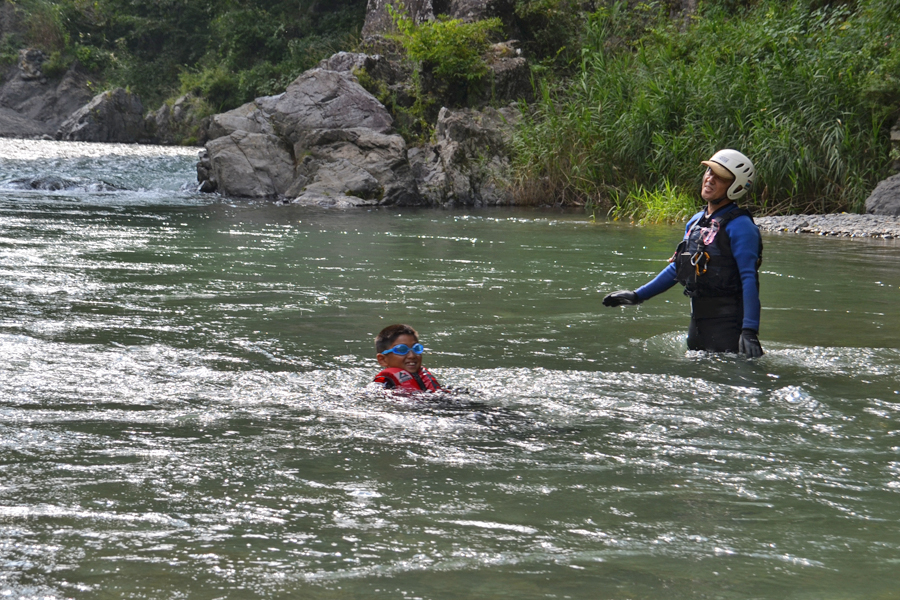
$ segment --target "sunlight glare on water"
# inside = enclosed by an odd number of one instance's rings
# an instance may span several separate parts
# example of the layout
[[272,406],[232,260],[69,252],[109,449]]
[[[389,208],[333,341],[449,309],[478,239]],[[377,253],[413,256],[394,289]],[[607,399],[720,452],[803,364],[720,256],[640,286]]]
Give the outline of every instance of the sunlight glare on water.
[[[196,149],[0,141],[0,595],[26,598],[681,598],[894,598],[900,557],[900,382],[899,243],[765,235],[762,342],[768,354],[758,360],[686,351],[687,303],[676,289],[639,307],[603,309],[598,290],[632,289],[659,272],[680,236],[678,226],[633,227],[550,210],[321,210],[195,193]],[[427,348],[425,363],[442,382],[466,393],[400,399],[366,385],[377,371],[372,338],[385,325],[401,321],[417,327]]]

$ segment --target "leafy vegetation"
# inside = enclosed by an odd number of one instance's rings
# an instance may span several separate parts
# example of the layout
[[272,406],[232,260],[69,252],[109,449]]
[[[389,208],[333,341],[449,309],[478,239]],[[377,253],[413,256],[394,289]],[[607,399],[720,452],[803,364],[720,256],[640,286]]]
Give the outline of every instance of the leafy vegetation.
[[683,217],[683,195],[698,190],[702,171],[697,164],[721,147],[739,148],[754,160],[760,175],[748,202],[762,212],[829,212],[858,209],[877,181],[885,176],[890,154],[888,129],[900,103],[898,75],[900,16],[896,0],[860,0],[857,5],[815,5],[800,0],[789,4],[771,1],[740,10],[711,5],[685,26],[669,18],[663,7],[630,10],[618,3],[590,14],[578,76],[558,86],[544,80],[541,96],[516,141],[519,187],[538,189],[529,193],[559,198],[572,203],[587,203],[594,211],[614,207],[614,213],[636,215],[642,202],[648,209],[660,194],[673,198],[667,219]]
[[499,18],[494,18],[470,23],[440,15],[436,20],[417,24],[403,13],[388,5],[388,9],[396,29],[389,37],[401,45],[406,54],[406,58],[413,66],[412,75],[414,86],[414,103],[409,111],[412,121],[418,125],[417,130],[419,134],[429,131],[428,123],[435,121],[436,113],[434,109],[442,105],[463,106],[467,104],[471,93],[480,87],[488,69],[484,56],[489,47],[492,35],[500,31],[502,24]]
[[566,70],[579,60],[581,44],[581,37],[585,22],[585,12],[582,7],[583,3],[577,0],[516,0],[508,27],[519,40],[527,56],[543,71],[549,69]]
[[147,106],[158,106],[165,98],[190,91],[207,98],[216,110],[228,110],[258,96],[280,92],[301,73],[338,50],[354,47],[363,18],[367,0],[200,0],[156,0],[147,3],[128,0],[18,0],[14,3],[25,20],[24,39],[0,39],[0,58],[8,63],[15,59],[17,48],[27,45],[43,49],[52,59],[52,68],[58,73],[77,61],[112,84],[127,87],[140,94]]

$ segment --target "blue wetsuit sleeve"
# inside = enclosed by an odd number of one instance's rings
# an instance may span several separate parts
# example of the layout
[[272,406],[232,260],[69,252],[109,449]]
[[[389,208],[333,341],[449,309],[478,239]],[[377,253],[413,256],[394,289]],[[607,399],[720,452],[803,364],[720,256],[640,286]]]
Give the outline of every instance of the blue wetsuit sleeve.
[[738,217],[731,221],[726,228],[731,244],[732,253],[736,262],[741,279],[744,311],[743,328],[759,331],[761,308],[757,284],[757,272],[756,268],[759,257],[759,250],[760,234],[757,226],[747,217]]
[[654,279],[634,291],[641,301],[647,300],[657,295],[666,291],[672,287],[677,283],[676,276],[676,268],[674,263],[670,263],[667,267],[660,272]]

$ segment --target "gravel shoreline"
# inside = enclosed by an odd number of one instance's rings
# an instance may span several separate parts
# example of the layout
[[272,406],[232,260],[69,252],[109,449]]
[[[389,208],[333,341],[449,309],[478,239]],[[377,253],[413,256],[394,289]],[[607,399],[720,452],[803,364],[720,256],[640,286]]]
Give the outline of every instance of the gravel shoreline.
[[809,215],[796,215],[753,218],[761,231],[796,233],[804,233],[828,236],[864,238],[900,239],[900,217],[879,215],[839,213],[841,214]]

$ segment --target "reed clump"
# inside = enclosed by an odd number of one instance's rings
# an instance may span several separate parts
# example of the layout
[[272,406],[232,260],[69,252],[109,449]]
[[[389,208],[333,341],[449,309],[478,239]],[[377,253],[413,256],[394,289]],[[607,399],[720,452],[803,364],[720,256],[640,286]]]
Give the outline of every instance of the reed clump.
[[860,0],[856,5],[814,5],[801,0],[792,3],[764,2],[737,12],[709,7],[685,25],[646,8],[642,14],[619,3],[591,14],[584,34],[580,69],[570,80],[539,82],[540,95],[515,138],[517,186],[523,190],[536,181],[542,190],[563,202],[587,204],[593,211],[612,209],[612,215],[640,220],[677,220],[685,217],[685,198],[697,205],[702,169],[698,163],[722,147],[738,148],[753,159],[759,175],[753,190],[743,202],[764,214],[782,213],[859,211],[874,185],[886,176],[890,157],[889,128],[900,107],[900,44],[900,12],[897,0]]

